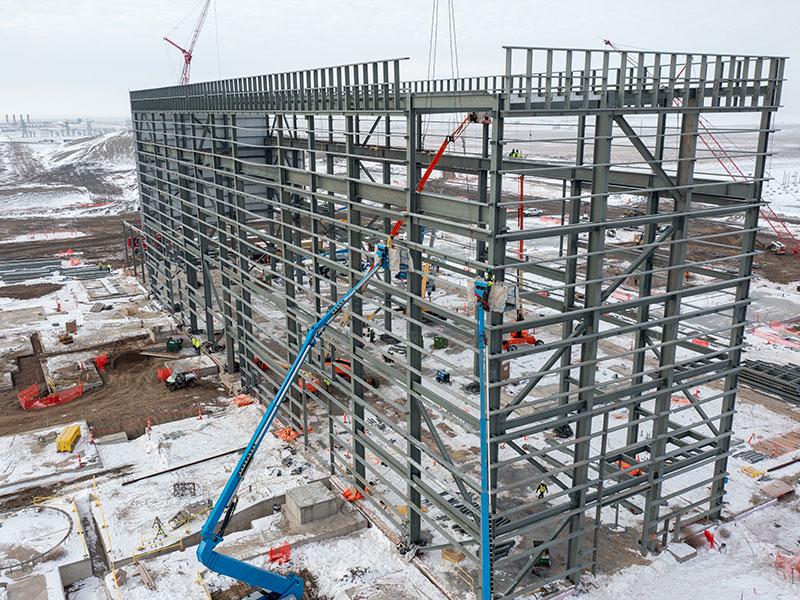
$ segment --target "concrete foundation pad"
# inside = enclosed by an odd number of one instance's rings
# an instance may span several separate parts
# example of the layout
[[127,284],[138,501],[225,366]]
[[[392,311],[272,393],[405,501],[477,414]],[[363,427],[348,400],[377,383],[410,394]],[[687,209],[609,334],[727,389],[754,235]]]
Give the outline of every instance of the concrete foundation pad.
[[123,431],[95,438],[95,444],[110,444],[127,442],[128,438],[126,432]]
[[45,320],[45,313],[42,307],[30,307],[20,309],[4,310],[3,313],[4,328],[11,329],[18,327],[25,327],[36,326]]
[[219,367],[211,358],[205,355],[195,356],[165,362],[165,366],[169,367],[173,369],[180,368],[186,371],[195,371],[199,377],[215,374],[219,372]]
[[302,525],[330,517],[338,512],[337,498],[322,482],[318,481],[286,491],[285,513],[290,523],[295,526]]
[[57,390],[61,391],[75,386],[78,382],[82,383],[84,391],[103,386],[103,382],[94,361],[99,352],[95,351],[61,355],[44,358],[40,361],[43,372],[49,375],[55,385]]
[[351,534],[368,526],[367,519],[349,504],[345,504],[332,516],[302,525],[292,525],[285,516],[279,517],[277,522],[272,522],[261,524],[259,520],[253,522],[254,532],[223,544],[219,549],[224,554],[246,561],[268,554],[271,548],[287,543],[293,548],[308,544]]
[[8,584],[7,591],[7,600],[49,600],[46,580],[44,575],[38,574]]
[[672,543],[667,547],[667,551],[680,563],[685,562],[697,556],[697,550],[689,545],[684,543]]
[[351,600],[419,600],[419,594],[416,594],[409,590],[407,585],[401,582],[395,583],[372,582],[367,587],[361,586],[350,588],[344,591],[345,597]]

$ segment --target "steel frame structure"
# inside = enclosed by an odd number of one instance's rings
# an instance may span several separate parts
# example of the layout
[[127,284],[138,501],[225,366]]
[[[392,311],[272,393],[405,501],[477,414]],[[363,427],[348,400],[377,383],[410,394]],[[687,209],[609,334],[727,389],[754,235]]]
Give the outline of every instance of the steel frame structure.
[[[366,505],[392,534],[427,553],[450,546],[462,552],[484,598],[538,597],[578,582],[583,570],[608,567],[616,559],[603,554],[610,514],[621,506],[632,512],[640,551],[656,551],[686,522],[722,516],[743,336],[772,118],[779,105],[785,59],[771,57],[507,47],[504,75],[403,82],[399,59],[130,92],[141,202],[141,223],[124,224],[126,252],[133,237],[143,240],[138,266],[153,296],[225,351],[225,363],[261,401],[269,401],[310,326],[354,283],[401,213],[407,226],[395,245],[408,253],[407,269],[372,282],[352,302],[348,318],[330,327],[287,402],[284,419],[300,431],[305,448],[335,476],[364,492]],[[486,369],[479,369],[471,280],[491,270],[499,286],[515,287],[518,311],[486,314]],[[425,191],[415,189],[441,139],[470,111],[481,117],[442,159]],[[481,415],[475,386],[485,370],[487,451],[477,451]],[[536,332],[546,343],[503,348],[504,337],[521,330]],[[481,463],[488,469],[491,510],[487,523],[479,508]],[[734,140],[736,149],[724,154],[708,146],[706,136]],[[727,178],[724,162],[747,162],[747,177]],[[543,207],[544,218],[515,218],[521,208]],[[435,383],[436,369],[449,369],[457,385]],[[448,337],[449,349],[432,348],[433,336]],[[481,558],[490,564],[490,581],[480,581]],[[336,374],[336,359],[349,360],[346,376]],[[553,560],[549,570],[536,567],[546,550]],[[541,500],[534,493],[541,481],[551,489]],[[727,125],[711,130],[711,114]],[[307,383],[320,378],[312,394]]]

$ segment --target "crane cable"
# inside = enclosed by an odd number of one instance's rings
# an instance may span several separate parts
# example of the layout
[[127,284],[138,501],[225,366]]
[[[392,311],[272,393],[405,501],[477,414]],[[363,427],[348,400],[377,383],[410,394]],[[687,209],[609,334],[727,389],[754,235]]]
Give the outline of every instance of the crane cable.
[[[703,135],[699,133],[698,137],[732,180],[737,181],[737,175],[728,168],[723,161],[723,157],[729,162],[741,178],[746,181],[750,179],[743,171],[711,132],[710,129],[716,129],[707,119],[700,115],[698,119],[700,126],[715,144],[717,150],[713,149]],[[790,246],[794,256],[800,259],[800,242],[796,237],[768,204],[759,210],[761,215],[778,237],[785,245]],[[624,53],[619,47],[608,40],[603,42],[620,54]],[[633,66],[638,66],[637,62],[631,57],[626,54],[627,62]],[[682,106],[682,100],[678,98],[673,98],[673,103],[677,106]],[[675,81],[681,76],[686,68],[685,64],[680,72],[675,76]],[[780,232],[773,220],[783,229],[784,235]],[[788,243],[787,237],[792,239],[793,244]],[[645,77],[649,70],[645,66]],[[767,210],[771,213],[772,218],[767,214]],[[763,202],[763,198],[759,199]]]

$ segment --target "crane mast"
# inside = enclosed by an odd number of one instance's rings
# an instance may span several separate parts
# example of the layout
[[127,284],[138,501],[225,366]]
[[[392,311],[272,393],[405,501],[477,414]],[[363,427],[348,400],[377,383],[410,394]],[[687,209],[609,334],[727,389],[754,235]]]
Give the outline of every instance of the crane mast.
[[185,85],[189,83],[190,79],[190,75],[191,63],[195,47],[201,31],[207,16],[211,0],[205,0],[202,7],[201,12],[192,34],[188,47],[185,49],[165,36],[163,39],[181,52],[184,58],[184,62],[178,84]]

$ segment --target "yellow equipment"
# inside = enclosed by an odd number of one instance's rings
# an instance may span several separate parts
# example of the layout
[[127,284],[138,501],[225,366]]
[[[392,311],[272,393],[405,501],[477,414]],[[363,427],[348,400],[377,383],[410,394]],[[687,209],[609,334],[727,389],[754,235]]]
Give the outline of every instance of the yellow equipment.
[[56,438],[57,452],[72,452],[73,446],[81,436],[81,429],[79,425],[67,425]]

